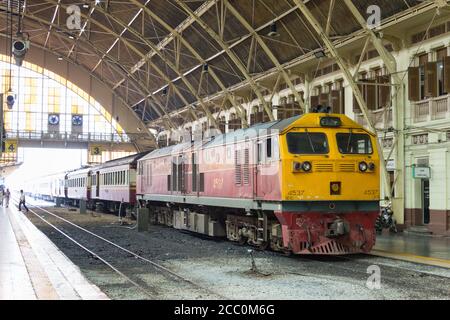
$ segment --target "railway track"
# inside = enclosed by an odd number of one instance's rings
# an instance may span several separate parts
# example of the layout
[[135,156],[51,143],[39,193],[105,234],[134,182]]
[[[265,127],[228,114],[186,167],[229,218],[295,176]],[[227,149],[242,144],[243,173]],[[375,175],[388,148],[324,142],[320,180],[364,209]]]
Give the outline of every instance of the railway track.
[[[116,273],[150,299],[158,299],[159,291],[155,286],[150,285],[143,280],[137,279],[132,275],[128,275],[117,267],[115,262],[112,262],[111,259],[103,257],[91,247],[95,247],[92,242],[86,243],[75,236],[76,232],[70,232],[69,229],[76,229],[90,236],[91,239],[113,247],[117,249],[118,254],[126,255],[126,259],[133,258],[138,260],[153,267],[157,272],[170,280],[177,281],[196,289],[203,293],[207,293],[210,297],[215,297],[219,299],[229,299],[173,271],[158,263],[147,258],[95,233],[72,222],[64,218],[53,212],[34,204],[28,204],[30,213],[52,228],[68,240],[93,257],[101,262]],[[56,218],[65,224],[64,228],[56,226],[47,219],[50,216]],[[13,203],[18,206],[18,199],[13,198]]]
[[[388,258],[379,259],[375,256],[363,254],[344,256],[292,256],[288,258],[280,253],[271,253],[267,255],[258,256],[268,260],[261,264],[257,261],[258,271],[263,277],[245,272],[242,278],[243,282],[253,279],[269,279],[268,283],[276,282],[278,278],[295,276],[294,280],[307,286],[318,282],[330,285],[334,285],[339,282],[343,282],[361,292],[367,294],[366,282],[369,276],[368,267],[375,264],[381,267],[383,288],[388,288],[388,294],[383,290],[371,291],[370,295],[377,299],[389,299],[392,295],[393,288],[400,290],[410,290],[413,297],[420,297],[423,290],[439,296],[443,296],[443,289],[435,288],[436,283],[448,283],[449,276],[440,274],[421,266],[411,269]],[[83,250],[103,263],[127,281],[127,287],[136,288],[150,299],[157,299],[163,294],[171,297],[171,291],[174,285],[181,289],[177,293],[183,292],[195,293],[195,296],[208,294],[213,299],[230,299],[225,296],[234,297],[233,292],[227,291],[226,286],[235,281],[235,285],[239,286],[241,282],[236,282],[231,274],[229,282],[219,282],[213,277],[192,272],[181,265],[174,264],[175,267],[186,271],[188,275],[195,274],[191,278],[202,279],[202,286],[184,276],[184,271],[177,273],[146,257],[153,251],[144,254],[138,246],[130,250],[121,246],[128,247],[127,243],[116,239],[112,236],[105,236],[109,239],[99,236],[107,234],[97,228],[88,230],[66,219],[71,219],[62,213],[52,212],[51,208],[42,207],[39,203],[32,202],[31,213],[41,220],[45,220],[59,229],[90,251]],[[215,274],[215,266],[194,262],[190,267],[204,269],[211,274]],[[132,272],[141,266],[140,261],[156,269],[148,272],[146,265],[137,273]],[[159,274],[163,275],[169,285],[162,285],[158,282]],[[221,294],[210,291],[209,287],[218,288]],[[128,261],[119,258],[120,253],[127,255]],[[236,264],[235,270],[242,270],[242,265]],[[228,277],[220,268],[219,279],[221,275]],[[97,240],[104,245],[95,245]],[[158,281],[157,287],[151,286]],[[194,245],[188,241],[187,246]],[[174,250],[182,250],[179,246]],[[101,256],[108,252],[107,257]],[[114,250],[118,250],[117,257]],[[151,276],[155,272],[155,279]],[[210,286],[203,284],[210,282]]]

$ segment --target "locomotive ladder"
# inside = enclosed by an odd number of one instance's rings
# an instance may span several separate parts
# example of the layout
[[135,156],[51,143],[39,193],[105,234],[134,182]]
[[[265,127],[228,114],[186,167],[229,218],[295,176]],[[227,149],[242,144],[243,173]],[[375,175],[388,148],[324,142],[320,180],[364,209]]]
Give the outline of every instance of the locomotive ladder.
[[266,242],[268,237],[267,236],[267,214],[263,213],[262,211],[258,211],[257,226],[257,241],[260,243]]

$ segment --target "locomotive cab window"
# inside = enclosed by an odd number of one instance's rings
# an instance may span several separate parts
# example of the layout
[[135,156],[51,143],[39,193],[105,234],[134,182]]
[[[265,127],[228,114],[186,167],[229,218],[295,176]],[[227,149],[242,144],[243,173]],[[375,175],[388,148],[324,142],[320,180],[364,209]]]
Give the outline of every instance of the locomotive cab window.
[[371,140],[369,134],[358,134],[350,132],[351,133],[339,133],[336,135],[339,152],[343,154],[372,154],[373,150]]
[[287,134],[287,139],[288,149],[291,154],[327,154],[329,151],[328,141],[326,136],[324,133],[310,132],[291,132]]

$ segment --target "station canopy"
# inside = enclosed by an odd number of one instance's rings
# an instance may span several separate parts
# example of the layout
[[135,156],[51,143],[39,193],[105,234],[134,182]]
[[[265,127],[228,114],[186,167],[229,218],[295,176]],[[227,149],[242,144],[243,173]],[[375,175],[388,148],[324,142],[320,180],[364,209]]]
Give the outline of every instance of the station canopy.
[[[20,13],[23,17],[22,30],[28,35],[32,45],[49,51],[63,59],[73,62],[100,79],[127,103],[130,108],[148,125],[160,123],[165,118],[175,123],[178,116],[185,121],[239,102],[225,97],[256,96],[256,91],[264,94],[264,82],[257,79],[274,71],[279,65],[286,70],[302,59],[312,57],[325,48],[323,40],[314,30],[294,0],[218,0],[204,1],[172,0],[84,1],[54,0],[26,0]],[[353,37],[362,28],[342,0],[301,0],[328,33],[333,42],[342,42]],[[367,17],[367,7],[379,6],[382,19],[387,19],[424,4],[424,1],[408,0],[352,0],[363,16]],[[4,14],[9,1],[12,8],[14,25],[17,29],[18,1],[1,0],[0,7]],[[6,36],[6,19],[0,19],[1,35]],[[77,9],[80,13],[80,20],[76,18]]]

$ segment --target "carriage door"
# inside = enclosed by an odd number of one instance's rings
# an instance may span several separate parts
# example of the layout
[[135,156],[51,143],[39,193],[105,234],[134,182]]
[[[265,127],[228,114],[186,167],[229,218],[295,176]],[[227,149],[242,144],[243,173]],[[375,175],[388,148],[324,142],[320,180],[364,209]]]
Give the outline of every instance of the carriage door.
[[267,170],[271,167],[271,161],[273,157],[273,137],[265,137],[257,139],[255,156],[256,158],[254,186],[254,193],[257,198],[263,199],[266,194],[270,193],[271,189],[268,173],[271,171]]
[[255,145],[256,151],[255,149],[254,156],[254,179],[253,183],[254,197],[258,198],[259,194],[259,185],[261,177],[262,154],[262,141],[258,138]]
[[96,197],[99,197],[100,191],[100,173],[98,170],[96,173]]
[[184,162],[185,162],[181,154],[180,156],[176,157],[173,158],[172,171],[172,191],[180,192],[185,193],[186,190],[185,185],[185,174],[186,172]]

